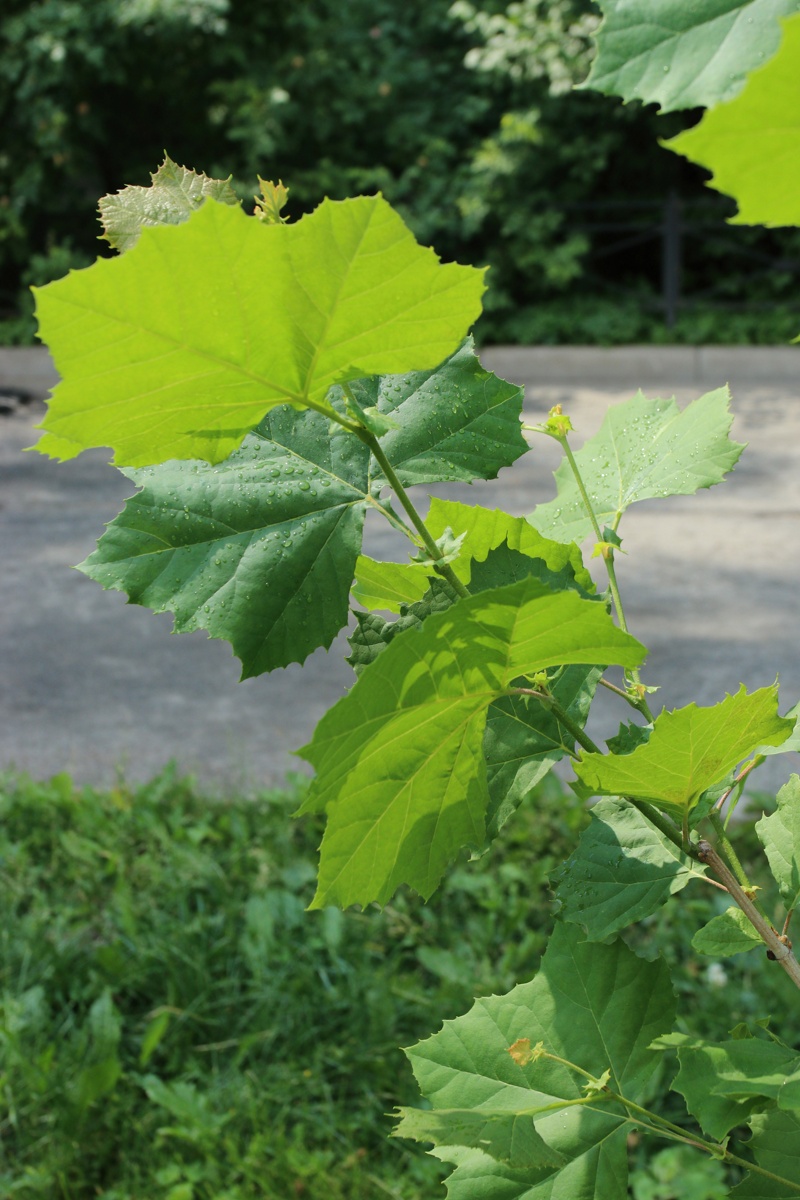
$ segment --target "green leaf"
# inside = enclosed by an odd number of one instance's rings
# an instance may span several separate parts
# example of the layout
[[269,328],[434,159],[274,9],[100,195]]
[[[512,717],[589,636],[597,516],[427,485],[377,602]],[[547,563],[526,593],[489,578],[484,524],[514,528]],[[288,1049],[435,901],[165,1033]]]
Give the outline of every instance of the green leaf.
[[744,89],[737,98],[706,113],[699,124],[664,143],[666,147],[713,172],[709,185],[733,197],[739,206],[731,223],[764,225],[770,227],[800,224],[800,115],[797,104],[797,75],[800,68],[800,18],[800,14],[783,21],[783,38],[777,54],[764,66],[751,75]]
[[797,10],[797,0],[694,0],[689,4],[676,4],[674,0],[599,0],[605,18],[596,36],[598,53],[585,86],[607,94],[617,94],[627,101],[635,99],[661,104],[661,111],[710,106],[733,98],[742,88],[748,73],[771,57],[778,48],[781,34],[777,18]]
[[777,794],[777,810],[773,815],[762,818],[755,826],[758,837],[764,847],[772,874],[778,883],[782,897],[787,909],[794,909],[800,901],[800,778],[795,773]]
[[721,1141],[732,1129],[744,1124],[753,1111],[764,1107],[765,1101],[776,1099],[787,1076],[795,1071],[799,1059],[797,1052],[779,1044],[759,1038],[737,1039],[717,1044],[707,1043],[701,1039],[675,1033],[659,1038],[655,1044],[660,1049],[677,1049],[681,1068],[672,1087],[685,1097],[688,1109],[710,1136]]
[[[648,399],[640,392],[631,400],[609,409],[599,432],[574,455],[599,523],[616,529],[622,515],[632,503],[649,498],[691,494],[720,482],[737,461],[744,447],[727,437],[733,421],[729,411],[730,392],[726,386],[709,393],[679,410],[674,400]],[[538,506],[528,519],[546,536],[580,543],[594,532],[568,461],[563,460],[556,472],[557,499]]]
[[116,249],[122,252],[129,250],[136,244],[143,228],[165,224],[174,225],[182,223],[209,198],[227,205],[238,206],[240,201],[230,185],[230,176],[225,180],[216,180],[177,164],[166,154],[164,161],[151,176],[152,184],[148,187],[128,185],[117,193],[104,196],[99,202],[100,219],[104,230],[103,237]]
[[[488,711],[483,746],[489,796],[486,820],[486,845],[492,841],[520,805],[557,762],[575,750],[575,739],[551,711],[538,701],[527,696],[510,696],[494,701]],[[551,694],[570,719],[581,728],[585,726],[602,668],[570,665],[550,687]]]
[[725,957],[748,951],[756,946],[763,946],[763,942],[744,913],[737,907],[731,906],[725,912],[714,917],[707,924],[697,931],[692,939],[692,946],[698,953],[718,957]]
[[793,1200],[797,1196],[800,1183],[800,1118],[799,1114],[771,1111],[753,1116],[750,1121],[753,1136],[747,1145],[759,1166],[796,1185],[792,1187],[752,1172],[731,1193],[731,1200]]
[[479,1113],[505,1113],[509,1128],[518,1128],[526,1117],[544,1142],[567,1160],[565,1167],[511,1168],[491,1156],[491,1148],[466,1149],[440,1142],[435,1155],[458,1166],[447,1183],[450,1200],[584,1200],[622,1200],[626,1195],[627,1162],[625,1113],[607,1101],[591,1097],[585,1105],[570,1103],[583,1098],[584,1078],[557,1063],[539,1057],[522,1067],[507,1051],[518,1040],[525,1037],[599,1077],[610,1068],[610,1087],[639,1102],[658,1060],[647,1048],[655,1033],[670,1028],[676,1011],[666,964],[641,960],[619,941],[610,946],[588,945],[578,930],[558,923],[536,978],[506,994],[478,1000],[467,1015],[446,1023],[440,1033],[406,1051],[421,1089],[435,1113],[457,1107]]
[[242,662],[242,678],[304,660],[318,646],[328,647],[347,620],[349,590],[358,553],[369,491],[367,447],[321,415],[283,407],[274,411],[227,461],[215,467],[199,462],[174,462],[129,473],[142,490],[132,497],[79,569],[106,587],[126,592],[131,602],[174,614],[175,632],[205,629],[211,637],[227,639]]
[[[489,793],[485,849],[521,803],[558,760],[574,751],[575,739],[551,711],[534,698],[523,696],[508,696],[493,702],[489,707],[483,745]],[[398,634],[411,627],[419,628],[431,612],[444,611],[459,598],[447,582],[434,577],[424,598],[411,606],[402,605],[400,619],[390,623],[372,614],[356,613],[357,628],[349,639],[353,652],[348,660],[358,675]],[[548,570],[545,561],[510,550],[505,542],[482,562],[474,561],[470,589],[475,593],[532,576],[552,587],[555,581],[563,587],[577,587],[570,567],[557,576]],[[578,727],[584,727],[601,671],[597,667],[571,666],[560,672],[551,688],[552,696]]]
[[[524,518],[512,516],[504,512],[433,498],[425,523],[435,540],[449,527],[456,536],[466,534],[462,552],[453,564],[454,573],[466,585],[470,585],[473,561],[484,561],[492,550],[496,550],[505,543],[508,549],[541,561],[540,576],[558,589],[577,583],[586,594],[593,594],[595,586],[576,546],[570,542],[564,543],[545,537]],[[421,599],[428,585],[429,566],[411,564],[379,563],[362,555],[356,566],[356,582],[352,594],[366,607],[399,611],[401,604]]]
[[627,755],[606,755],[585,752],[574,768],[579,781],[595,795],[621,795],[651,801],[680,823],[696,804],[702,792],[763,743],[778,745],[792,732],[794,722],[777,716],[777,685],[748,694],[743,684],[737,692],[711,708],[699,708],[695,703],[678,710],[664,711],[657,717],[649,740]]
[[394,418],[394,426],[382,438],[382,446],[403,486],[441,481],[494,479],[501,468],[509,466],[530,448],[521,433],[522,387],[507,382],[481,367],[470,336],[454,354],[434,370],[361,380],[351,388],[362,408],[376,408],[383,417]]
[[563,919],[583,925],[591,941],[602,941],[627,926],[652,914],[693,879],[703,877],[705,869],[682,852],[629,802],[616,798],[600,800],[593,808],[591,824],[582,834],[576,849],[553,880]]
[[455,264],[442,265],[432,250],[421,247],[382,196],[326,201],[294,225],[267,224],[246,216],[241,209],[207,201],[181,225],[143,229],[136,247],[119,258],[101,261],[36,291],[41,336],[49,345],[62,380],[55,389],[37,450],[66,459],[91,446],[113,446],[117,465],[147,465],[177,458],[222,462],[272,407],[287,403],[331,413],[326,397],[330,386],[373,374],[392,374],[433,368],[457,348],[480,311],[484,272]]
[[604,606],[569,592],[554,593],[533,578],[461,600],[447,611],[429,617],[420,631],[411,629],[394,639],[357,681],[352,690],[325,715],[301,755],[316,769],[317,777],[301,811],[327,811],[328,822],[321,849],[319,887],[312,905],[385,902],[403,881],[427,898],[434,890],[448,862],[462,845],[482,845],[488,796],[482,747],[487,708],[506,693],[518,677],[560,664],[638,664],[646,652],[638,642],[615,627]]
[[367,556],[360,555],[355,566],[355,580],[351,590],[353,598],[365,608],[399,613],[402,606],[420,601],[428,588],[430,572],[403,564],[377,561]]
[[480,1150],[496,1161],[515,1169],[526,1169],[565,1165],[565,1156],[547,1145],[536,1131],[530,1116],[462,1109],[440,1110],[425,1110],[401,1108],[396,1111],[401,1120],[392,1135],[435,1144],[473,1147]]

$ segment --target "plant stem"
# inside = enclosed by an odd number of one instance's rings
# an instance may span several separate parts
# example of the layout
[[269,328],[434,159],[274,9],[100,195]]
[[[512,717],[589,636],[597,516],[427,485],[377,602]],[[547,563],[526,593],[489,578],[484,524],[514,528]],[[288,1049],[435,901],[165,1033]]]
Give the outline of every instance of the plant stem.
[[[708,819],[712,826],[723,850],[726,859],[741,886],[748,894],[755,891],[728,836],[726,829],[718,811],[713,808],[708,815]],[[761,908],[757,901],[755,905],[761,912],[766,921],[766,915]]]
[[566,1059],[545,1050],[540,1043],[539,1056],[559,1063],[588,1080],[610,1099],[619,1103],[629,1112],[636,1115],[627,1119],[638,1127],[662,1137],[692,1146],[720,1160],[729,1162],[785,1185],[800,1194],[800,1185],[777,1175],[732,1153],[722,1144],[709,1141],[676,1125],[657,1114],[637,1104],[611,1088],[582,1068]]
[[626,701],[633,708],[640,712],[642,711],[640,703],[627,692],[604,678],[602,678],[598,681],[599,685],[614,693]]
[[549,693],[533,688],[509,688],[507,695],[528,695],[541,701],[565,727],[577,743],[590,752],[595,753],[603,753],[597,745]]
[[800,989],[800,967],[789,946],[774,929],[743,889],[742,885],[716,851],[707,841],[701,840],[698,846],[698,855],[700,860],[708,864],[723,883],[737,904],[744,913],[767,947],[771,957],[780,964],[795,985]]
[[[529,695],[539,700],[548,707],[556,718],[569,732],[577,743],[591,753],[603,753],[597,745],[569,715],[558,702],[546,693],[533,688],[514,688],[509,690],[509,694]],[[638,809],[647,820],[661,831],[677,847],[686,853],[686,848],[677,828],[652,805],[643,800],[627,797],[622,797]]]
[[370,449],[381,468],[385,477],[421,538],[426,548],[434,561],[434,569],[447,580],[460,596],[465,597],[469,595],[467,588],[455,574],[449,564],[443,561],[443,555],[412,502],[389,462],[376,436],[366,429],[359,429],[358,435]]
[[[552,434],[561,445],[574,476],[585,508],[593,527],[598,543],[604,543],[604,538],[574,455],[568,441],[567,433],[559,435]],[[625,632],[629,632],[615,571],[613,549],[609,549],[603,556],[615,609],[621,629]],[[654,719],[643,691],[631,702],[650,722]],[[636,687],[641,690],[642,686],[638,668],[630,668],[630,677]]]

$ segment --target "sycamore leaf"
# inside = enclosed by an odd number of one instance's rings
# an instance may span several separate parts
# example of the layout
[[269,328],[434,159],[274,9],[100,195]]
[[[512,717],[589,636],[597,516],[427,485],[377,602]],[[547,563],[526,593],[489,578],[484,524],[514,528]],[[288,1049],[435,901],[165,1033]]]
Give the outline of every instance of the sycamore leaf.
[[[461,553],[453,564],[453,571],[465,585],[470,585],[473,561],[481,561],[505,543],[508,549],[541,561],[540,577],[559,588],[566,586],[568,580],[573,580],[585,594],[593,594],[595,586],[576,546],[568,541],[564,543],[545,537],[524,518],[512,516],[504,512],[433,498],[425,523],[434,538],[441,536],[448,527],[457,535],[466,534]],[[429,566],[412,564],[379,563],[362,555],[356,564],[356,582],[353,589],[353,596],[366,607],[399,612],[401,604],[420,600],[428,587]]]
[[764,66],[750,75],[745,88],[737,98],[706,113],[699,124],[664,143],[668,148],[711,171],[710,186],[733,197],[739,206],[737,215],[730,219],[734,223],[774,227],[800,224],[800,110],[798,106],[798,73],[800,69],[800,14],[783,21],[783,38],[777,54]]
[[227,461],[215,467],[201,462],[173,462],[129,473],[141,490],[129,500],[80,569],[104,586],[126,592],[131,602],[174,614],[175,632],[206,629],[211,637],[227,639],[242,662],[242,678],[304,660],[318,646],[328,647],[347,620],[349,587],[360,546],[365,512],[370,492],[367,447],[317,413],[283,408],[275,410]]
[[[752,1113],[765,1105],[764,1097],[770,1093],[758,1089],[768,1088],[775,1071],[784,1071],[789,1057],[795,1053],[775,1043],[756,1038],[736,1040],[718,1044],[706,1043],[701,1039],[678,1033],[672,1033],[657,1039],[655,1046],[661,1049],[677,1049],[680,1069],[671,1087],[685,1097],[688,1110],[698,1121],[705,1132],[720,1141],[733,1129],[744,1124]],[[739,1084],[741,1092],[726,1093],[725,1081]],[[748,1094],[746,1082],[752,1080],[752,1089]]]
[[[555,763],[574,751],[575,739],[550,710],[529,696],[507,696],[493,702],[489,707],[483,745],[489,795],[486,823],[486,846]],[[374,614],[356,613],[357,627],[349,639],[352,650],[349,661],[358,675],[398,634],[411,627],[419,628],[431,613],[448,609],[459,597],[445,580],[433,577],[427,594],[415,604],[401,606],[401,617],[391,623]],[[505,542],[482,562],[474,562],[470,590],[475,593],[533,576],[554,589],[555,574],[549,571],[544,561],[510,550]],[[574,723],[583,729],[601,672],[597,667],[573,666],[563,669],[551,687],[552,695]],[[565,571],[560,580],[561,588],[576,587],[571,571]]]
[[161,225],[175,225],[185,222],[208,198],[232,206],[239,206],[239,201],[230,184],[230,176],[225,180],[217,180],[177,164],[166,155],[164,161],[151,176],[152,184],[148,187],[129,185],[117,193],[104,196],[99,202],[100,219],[104,229],[104,238],[116,249],[122,252],[130,250],[137,242],[143,228]]
[[394,639],[317,726],[312,742],[299,752],[318,772],[302,811],[327,811],[327,826],[321,849],[319,887],[312,905],[385,902],[403,881],[427,898],[437,885],[446,866],[461,846],[483,843],[488,795],[482,747],[488,705],[508,692],[517,678],[562,663],[635,665],[643,660],[645,648],[614,625],[604,606],[570,592],[555,593],[531,577],[511,585],[469,597]]
[[399,613],[402,607],[422,600],[429,585],[430,572],[406,564],[378,561],[360,554],[355,567],[355,580],[351,590],[353,598],[366,609],[375,609]]
[[777,794],[777,811],[770,816],[763,817],[755,826],[758,837],[764,847],[772,874],[778,883],[782,897],[787,909],[794,909],[800,902],[800,778],[795,773]]
[[494,479],[501,468],[509,466],[530,448],[521,433],[522,388],[507,382],[480,366],[471,337],[447,360],[433,370],[360,380],[351,387],[362,409],[377,409],[380,416],[394,420],[380,442],[403,486],[441,481]]
[[[575,750],[575,738],[549,710],[535,699],[524,696],[511,696],[495,701],[488,710],[483,746],[489,796],[486,820],[485,847],[492,841],[520,805],[558,761]],[[603,669],[598,667],[569,666],[549,688],[553,697],[577,726],[583,729]]]
[[692,939],[692,946],[697,953],[718,957],[725,957],[748,951],[756,946],[763,946],[763,942],[742,910],[732,905],[725,912],[714,917],[707,924],[697,931]]
[[[599,432],[574,454],[599,523],[616,529],[625,510],[638,500],[675,495],[687,495],[720,482],[737,461],[745,446],[729,439],[732,418],[729,411],[730,392],[726,386],[708,393],[679,411],[674,400],[647,399],[640,391],[633,399],[609,409]],[[556,471],[557,499],[538,506],[528,519],[546,536],[580,543],[594,532],[569,464],[564,460]]]
[[254,197],[256,206],[254,215],[259,219],[269,224],[279,224],[286,223],[288,219],[280,214],[288,201],[289,188],[285,187],[280,179],[276,185],[273,181],[267,181],[257,176],[262,195]]
[[795,1200],[800,1184],[800,1113],[770,1111],[756,1114],[749,1120],[753,1136],[747,1145],[757,1164],[764,1169],[796,1186],[792,1187],[752,1172],[731,1193],[731,1200]]
[[104,260],[36,291],[41,336],[49,345],[62,380],[54,391],[37,450],[66,459],[91,446],[113,446],[117,466],[149,465],[177,458],[223,462],[271,408],[286,403],[332,413],[326,396],[332,385],[369,375],[431,369],[456,350],[480,311],[483,271],[440,262],[432,250],[419,246],[403,222],[381,196],[327,201],[295,224],[268,224],[246,216],[241,209],[208,201],[181,225],[144,228],[136,246],[119,258]]
[[435,1144],[473,1147],[486,1153],[494,1160],[515,1169],[525,1169],[561,1166],[567,1161],[564,1155],[548,1146],[536,1131],[531,1116],[469,1109],[427,1110],[400,1108],[396,1111],[400,1121],[392,1135]]
[[703,877],[706,869],[683,853],[629,802],[617,798],[600,800],[593,808],[591,824],[581,835],[578,846],[553,880],[564,920],[581,924],[591,941],[601,941],[629,925],[650,915],[692,880]]
[[526,1118],[546,1144],[566,1159],[564,1166],[510,1167],[492,1154],[495,1144],[463,1149],[441,1137],[434,1154],[458,1167],[447,1183],[450,1200],[550,1200],[583,1197],[623,1200],[627,1194],[626,1122],[623,1111],[600,1097],[583,1097],[585,1078],[545,1058],[534,1056],[523,1066],[508,1053],[522,1039],[544,1043],[544,1050],[567,1059],[598,1077],[610,1069],[610,1087],[640,1103],[658,1058],[647,1048],[654,1035],[671,1027],[676,1007],[664,961],[648,962],[637,957],[620,940],[609,946],[588,945],[578,930],[558,923],[535,979],[504,995],[479,999],[465,1016],[446,1022],[439,1033],[406,1051],[422,1092],[432,1107],[429,1117],[456,1107],[478,1113],[505,1114],[508,1131],[524,1128]]
[[627,101],[635,99],[659,103],[663,112],[686,108],[711,106],[734,97],[742,88],[748,73],[765,62],[776,52],[781,38],[778,17],[797,11],[797,0],[695,0],[686,4],[676,4],[674,0],[599,0],[604,18],[597,34],[597,56],[585,86],[607,94],[617,94]]
[[[130,474],[143,490],[128,502],[81,569],[106,587],[126,591],[132,602],[175,614],[175,632],[204,628],[211,636],[229,640],[243,664],[243,677],[302,661],[318,646],[328,646],[347,620],[347,597],[360,545],[365,508],[385,484],[367,447],[321,414],[279,406],[246,439],[241,449],[215,467],[196,461],[174,461]],[[398,423],[410,437],[427,415],[415,404],[395,406]],[[451,409],[446,386],[431,395],[427,418],[434,420]],[[473,373],[470,357],[458,351],[459,369],[446,362],[448,386],[463,371],[469,381]],[[333,391],[332,404],[344,403]]]
[[703,792],[761,744],[779,745],[792,731],[795,722],[777,716],[777,685],[748,694],[742,684],[738,692],[712,707],[700,708],[694,704],[675,711],[664,710],[656,719],[649,740],[626,755],[585,754],[574,767],[578,780],[595,795],[622,795],[651,801],[680,823],[695,805]]

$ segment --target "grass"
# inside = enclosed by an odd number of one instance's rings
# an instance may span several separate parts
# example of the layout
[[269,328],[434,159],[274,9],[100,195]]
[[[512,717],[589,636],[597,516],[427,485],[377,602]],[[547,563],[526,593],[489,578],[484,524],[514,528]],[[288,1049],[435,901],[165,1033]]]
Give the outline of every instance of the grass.
[[[384,910],[304,912],[313,890],[318,826],[291,821],[304,783],[244,800],[218,800],[199,794],[192,782],[169,770],[143,788],[76,789],[65,775],[42,784],[14,775],[0,780],[0,1150],[0,1195],[15,1200],[382,1200],[430,1200],[442,1196],[443,1166],[411,1145],[389,1139],[391,1108],[419,1100],[401,1048],[469,1007],[475,995],[504,991],[534,973],[552,924],[548,874],[569,854],[587,817],[575,798],[551,779],[481,861],[458,862],[429,906],[401,893]],[[735,1022],[792,1011],[781,973],[765,973],[757,951],[726,962],[724,996],[690,947],[691,934],[714,912],[715,896],[690,890],[630,935],[640,952],[665,955],[673,965],[688,1029],[722,1038]],[[719,1178],[644,1142],[631,1147],[635,1199],[715,1200],[723,1186]],[[754,850],[743,830],[742,851]]]

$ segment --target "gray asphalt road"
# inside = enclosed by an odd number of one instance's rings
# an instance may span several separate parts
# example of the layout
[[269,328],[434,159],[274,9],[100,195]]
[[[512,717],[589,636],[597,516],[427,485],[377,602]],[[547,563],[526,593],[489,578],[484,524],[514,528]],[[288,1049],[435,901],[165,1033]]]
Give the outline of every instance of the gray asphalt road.
[[[42,778],[65,769],[81,782],[108,783],[120,769],[132,780],[148,778],[172,758],[211,786],[249,790],[281,779],[298,765],[291,752],[307,740],[320,716],[352,682],[342,638],[329,653],[318,652],[307,663],[239,684],[238,665],[225,642],[209,641],[203,633],[170,637],[171,618],[129,605],[119,593],[106,592],[69,567],[85,557],[132,487],[98,452],[61,465],[21,450],[35,439],[32,408],[0,418],[0,527],[2,531],[2,576],[0,580],[0,767],[16,766]],[[647,502],[628,512],[623,529],[628,555],[619,557],[619,574],[632,631],[651,648],[645,679],[662,687],[655,701],[670,706],[714,703],[743,682],[752,689],[780,677],[785,709],[799,697],[798,604],[800,577],[800,393],[799,350],[654,352],[492,351],[484,356],[487,366],[525,385],[529,418],[538,419],[557,401],[571,414],[580,438],[596,431],[608,406],[631,395],[641,383],[648,395],[672,395],[682,403],[730,379],[734,393],[735,437],[751,444],[729,481],[696,497]],[[495,482],[438,492],[523,515],[552,494],[558,447],[541,439],[532,454]],[[34,355],[24,364],[0,351],[0,384],[36,377],[34,391],[48,374]],[[405,552],[391,533],[369,526],[366,551],[401,558]],[[626,716],[610,697],[592,730],[602,736]],[[800,761],[774,759],[762,781],[775,787]]]

